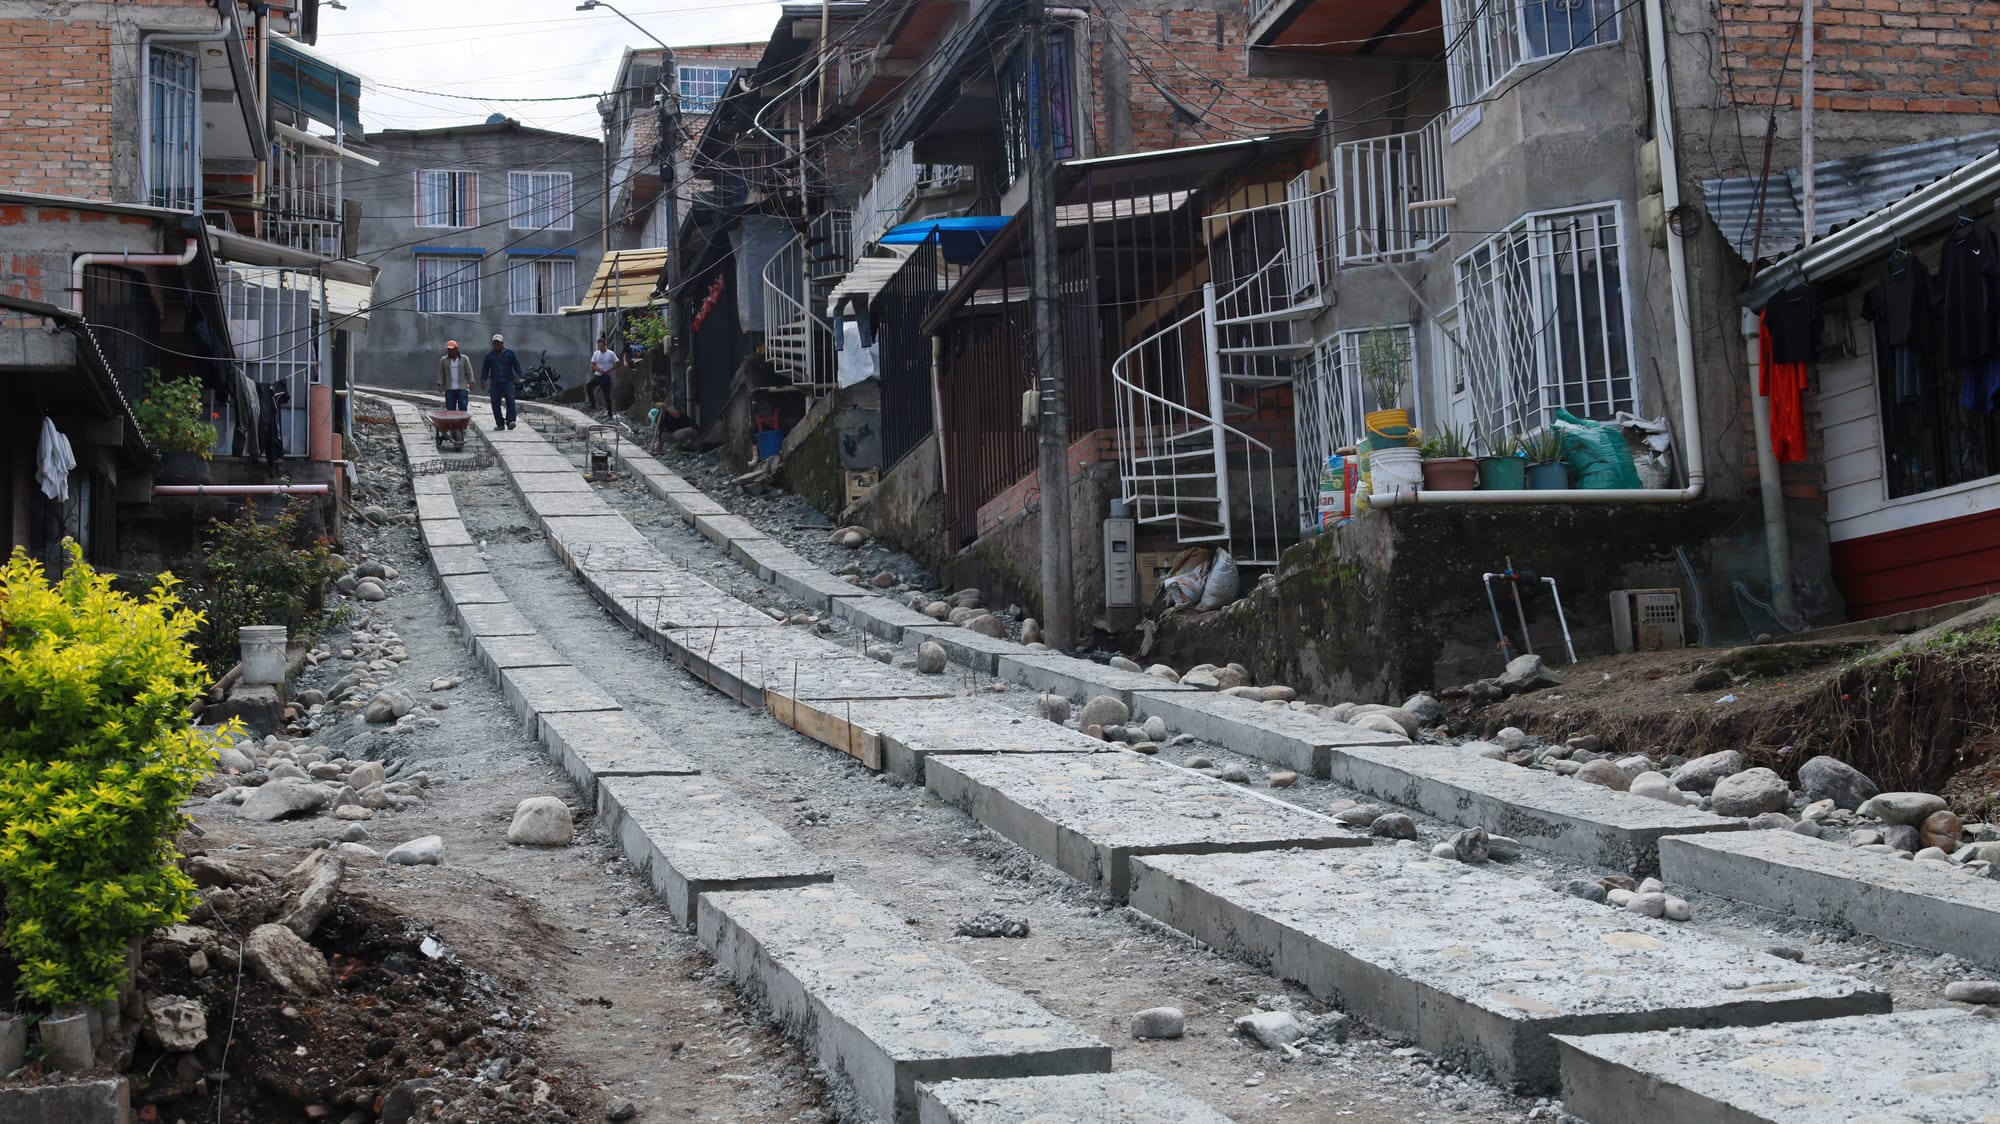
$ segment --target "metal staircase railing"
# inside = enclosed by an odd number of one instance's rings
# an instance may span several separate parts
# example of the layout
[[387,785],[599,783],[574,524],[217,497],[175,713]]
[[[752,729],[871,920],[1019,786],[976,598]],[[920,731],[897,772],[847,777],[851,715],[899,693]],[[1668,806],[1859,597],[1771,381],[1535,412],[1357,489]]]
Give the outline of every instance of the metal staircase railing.
[[813,313],[807,302],[809,288],[806,238],[799,234],[770,258],[762,271],[765,354],[775,373],[799,385],[817,390],[832,383],[831,374],[820,369],[825,365],[823,344],[830,338],[826,324]]

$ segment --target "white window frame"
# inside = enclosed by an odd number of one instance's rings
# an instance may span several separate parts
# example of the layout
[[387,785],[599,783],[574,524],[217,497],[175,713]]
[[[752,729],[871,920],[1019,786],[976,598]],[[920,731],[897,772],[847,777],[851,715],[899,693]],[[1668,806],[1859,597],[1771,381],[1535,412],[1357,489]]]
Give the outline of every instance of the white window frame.
[[[1501,436],[1526,434],[1547,427],[1558,408],[1604,421],[1617,411],[1639,412],[1637,365],[1632,329],[1632,277],[1625,249],[1630,240],[1622,204],[1613,201],[1526,214],[1457,259],[1454,268],[1462,359],[1473,403],[1475,438],[1484,443]],[[1595,270],[1596,282],[1587,288],[1582,281],[1585,270]],[[1594,336],[1589,314],[1594,300],[1598,317]],[[1613,317],[1608,302],[1614,290],[1619,305]],[[1560,267],[1566,258],[1574,267],[1566,276]],[[1575,313],[1565,317],[1564,295]]]
[[[1616,43],[1622,36],[1621,0],[1446,0],[1447,70],[1453,106],[1465,106],[1484,96],[1519,66],[1579,50]],[[1566,37],[1563,43],[1554,39],[1558,29]]]
[[[694,65],[676,65],[676,86],[681,112],[706,114],[713,111],[735,74],[735,68],[728,66]],[[690,78],[697,82],[697,88],[713,88],[713,93],[689,93]]]
[[[431,251],[421,250],[414,253],[417,276],[416,310],[421,313],[478,313],[481,309],[481,264],[484,256],[476,251]],[[452,262],[458,263],[457,267],[427,278],[426,266],[435,262],[439,266]]]
[[519,316],[560,315],[562,308],[574,302],[576,293],[576,259],[570,256],[547,254],[510,254],[507,272],[510,314]]
[[572,230],[573,223],[572,172],[508,171],[508,200],[509,228],[519,230]]
[[[470,169],[434,168],[418,170],[415,174],[413,188],[413,213],[416,226],[424,228],[459,229],[473,228],[479,225],[479,203],[478,172]],[[453,222],[449,207],[444,211],[433,211],[426,200],[426,185],[429,177],[449,176],[453,185],[452,194],[455,198],[458,222]]]
[[202,207],[201,144],[202,133],[200,73],[199,62],[194,53],[157,45],[147,47],[145,82],[142,103],[141,165],[146,200],[150,205],[199,213]]

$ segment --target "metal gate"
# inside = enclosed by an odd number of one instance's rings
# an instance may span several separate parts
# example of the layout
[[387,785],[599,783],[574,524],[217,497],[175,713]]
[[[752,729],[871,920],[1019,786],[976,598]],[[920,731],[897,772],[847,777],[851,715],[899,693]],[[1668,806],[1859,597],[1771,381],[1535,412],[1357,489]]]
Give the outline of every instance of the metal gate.
[[[322,379],[318,357],[320,316],[319,281],[314,272],[305,270],[225,265],[224,295],[232,343],[246,374],[255,384],[280,383],[290,396],[279,425],[286,458],[305,458],[308,454],[309,386]],[[223,409],[216,452],[229,454],[235,424],[233,403]]]

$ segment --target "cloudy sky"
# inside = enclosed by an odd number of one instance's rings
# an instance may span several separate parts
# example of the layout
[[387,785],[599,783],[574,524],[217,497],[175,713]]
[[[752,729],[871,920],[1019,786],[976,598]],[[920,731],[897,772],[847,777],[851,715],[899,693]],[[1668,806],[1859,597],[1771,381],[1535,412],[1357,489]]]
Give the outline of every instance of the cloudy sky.
[[[403,0],[347,0],[344,12],[322,4],[317,48],[374,82],[361,101],[366,129],[415,128],[479,122],[496,111],[540,127],[594,135],[600,128],[593,99],[524,103],[507,99],[597,95],[612,83],[622,51],[630,46],[652,46],[651,40],[607,10],[575,11],[578,0],[447,0],[420,5]],[[673,46],[766,40],[779,12],[775,0],[621,0],[617,7],[652,34]]]

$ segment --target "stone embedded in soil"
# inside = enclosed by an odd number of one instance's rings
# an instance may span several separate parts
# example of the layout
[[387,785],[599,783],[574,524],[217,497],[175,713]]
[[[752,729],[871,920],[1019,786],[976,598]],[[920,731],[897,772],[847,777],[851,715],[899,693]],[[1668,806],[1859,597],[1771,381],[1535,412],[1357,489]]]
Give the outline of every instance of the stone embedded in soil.
[[1719,781],[1743,770],[1743,754],[1735,750],[1725,750],[1692,759],[1674,771],[1670,779],[1681,790],[1709,794]]
[[206,1014],[199,1000],[177,995],[161,995],[145,1000],[146,1018],[142,1030],[148,1042],[165,1051],[182,1052],[193,1050],[207,1040]]
[[1183,1037],[1185,1026],[1184,1011],[1175,1007],[1166,1006],[1146,1009],[1133,1015],[1131,1023],[1131,1036],[1136,1039],[1177,1039]]
[[1862,816],[1875,818],[1892,825],[1918,825],[1935,812],[1945,810],[1946,802],[1936,795],[1914,792],[1889,792],[1879,794],[1865,802],[1858,811]]
[[1833,757],[1822,755],[1806,761],[1800,768],[1798,782],[1808,801],[1830,800],[1836,807],[1853,810],[1880,792],[1879,787],[1858,769]]
[[386,862],[396,865],[440,865],[443,859],[443,839],[437,835],[427,835],[410,840],[390,850],[384,857]]
[[1005,626],[998,618],[989,613],[982,613],[963,624],[967,630],[995,639],[1003,639],[1007,635]]
[[1617,791],[1624,791],[1629,788],[1629,783],[1624,773],[1613,763],[1600,759],[1584,763],[1574,775],[1576,780],[1597,785]]
[[916,670],[921,674],[932,675],[942,674],[946,669],[948,661],[946,650],[935,641],[926,640],[919,644],[915,661]]
[[1305,1036],[1305,1030],[1290,1011],[1259,1011],[1237,1018],[1233,1024],[1238,1033],[1253,1040],[1268,1049],[1279,1049],[1287,1047]]
[[1763,813],[1781,810],[1791,805],[1791,792],[1784,780],[1769,768],[1755,767],[1718,780],[1711,792],[1709,810],[1715,814],[1727,817],[1753,817]]
[[1066,723],[1071,715],[1072,705],[1069,699],[1060,695],[1045,693],[1037,697],[1037,715],[1046,720],[1059,723]]
[[1525,654],[1510,661],[1501,675],[1496,680],[1497,685],[1508,694],[1525,693],[1562,685],[1563,680],[1547,670],[1541,656]]
[[1387,813],[1374,819],[1369,826],[1371,834],[1382,837],[1398,839],[1416,839],[1417,829],[1411,817],[1401,813]]
[[958,921],[954,931],[957,936],[976,938],[1026,938],[1030,932],[1029,924],[1025,919],[1009,917],[989,911]]
[[1130,710],[1126,703],[1116,697],[1107,695],[1100,695],[1092,698],[1085,704],[1081,712],[1080,721],[1084,726],[1122,724],[1130,719]]
[[1956,981],[1945,986],[1944,997],[1946,1001],[1986,1005],[2000,1005],[2000,982],[1985,980]]
[[238,815],[245,819],[264,822],[315,812],[327,805],[331,795],[324,787],[295,780],[274,780],[253,790],[242,802],[238,809]]
[[1248,772],[1242,765],[1232,764],[1223,767],[1220,771],[1219,779],[1232,783],[1247,784],[1249,780]]
[[1928,815],[1919,826],[1920,840],[1925,847],[1942,849],[1948,852],[1957,850],[1960,845],[1964,825],[1959,817],[1948,810],[1941,810]]
[[1274,789],[1289,788],[1297,782],[1298,775],[1295,771],[1275,771],[1268,777],[1268,786]]
[[311,994],[325,991],[330,979],[324,956],[290,929],[280,924],[266,924],[256,927],[244,941],[243,952],[245,962],[258,977],[287,992]]
[[574,839],[573,813],[565,802],[555,796],[537,796],[522,800],[515,810],[507,835],[509,844],[528,846],[568,846]]
[[336,818],[348,821],[361,821],[373,819],[373,812],[368,808],[359,804],[334,808],[332,815]]
[[1023,644],[1034,644],[1042,642],[1042,629],[1038,620],[1034,618],[1026,618],[1021,622],[1020,639]]
[[1602,883],[1591,879],[1575,878],[1567,881],[1563,887],[1563,892],[1571,896],[1598,903],[1604,903],[1607,899],[1607,889]]

